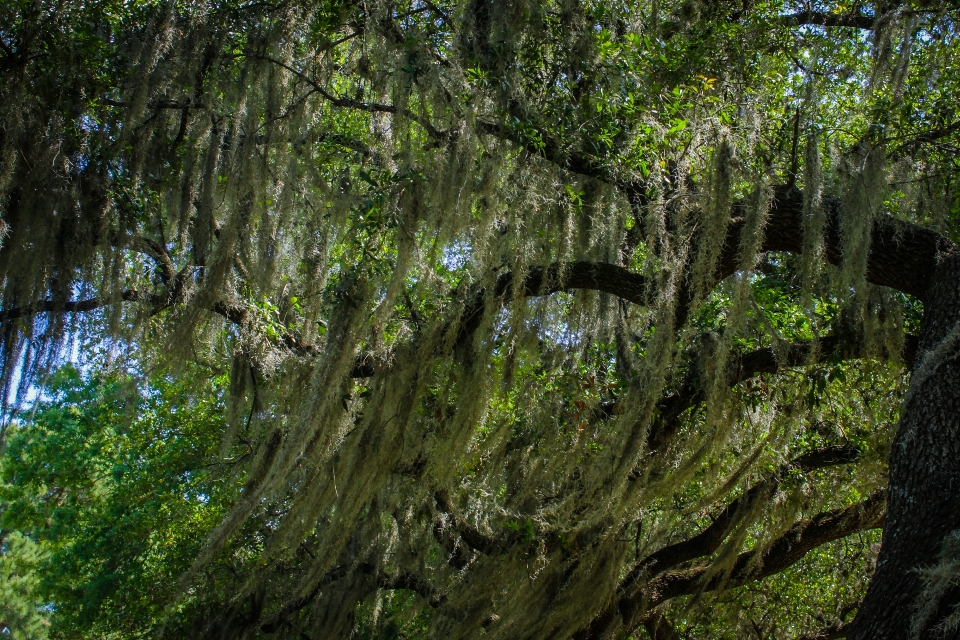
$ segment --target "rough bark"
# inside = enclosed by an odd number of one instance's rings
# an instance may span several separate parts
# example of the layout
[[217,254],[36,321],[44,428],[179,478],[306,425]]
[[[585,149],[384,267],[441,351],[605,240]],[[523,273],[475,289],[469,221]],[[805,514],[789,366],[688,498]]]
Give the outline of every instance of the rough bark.
[[[955,248],[941,255],[932,276],[929,293],[926,297],[920,339],[920,352],[903,408],[900,423],[890,455],[889,506],[876,573],[848,636],[856,640],[875,639],[899,640],[913,637],[910,630],[912,614],[921,596],[921,581],[916,569],[936,564],[944,539],[950,532],[960,529],[960,365],[960,252]],[[960,599],[955,592],[940,607],[941,619]],[[920,638],[937,637],[932,630],[939,620],[933,619],[919,633]]]

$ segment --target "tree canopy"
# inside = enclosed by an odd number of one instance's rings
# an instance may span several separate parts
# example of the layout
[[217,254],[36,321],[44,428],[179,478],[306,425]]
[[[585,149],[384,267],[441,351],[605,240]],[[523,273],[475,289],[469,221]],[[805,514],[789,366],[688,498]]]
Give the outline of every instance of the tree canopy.
[[960,265],[958,9],[948,1],[472,0],[460,2],[4,0],[0,14],[0,368],[4,412],[0,445],[0,630],[15,637],[408,638],[879,638],[938,637],[960,629],[960,406]]

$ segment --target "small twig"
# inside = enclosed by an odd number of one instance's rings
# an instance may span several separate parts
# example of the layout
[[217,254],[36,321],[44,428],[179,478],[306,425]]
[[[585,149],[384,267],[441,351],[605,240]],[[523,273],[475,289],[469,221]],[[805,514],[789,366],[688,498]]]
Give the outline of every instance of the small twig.
[[426,130],[430,137],[436,140],[447,140],[450,136],[450,132],[442,132],[435,128],[428,120],[417,115],[408,109],[400,108],[394,105],[375,103],[366,103],[351,99],[333,95],[317,82],[303,72],[284,62],[265,55],[251,56],[277,65],[289,71],[308,84],[319,94],[335,106],[354,109],[374,113],[389,113],[403,116],[417,123]]
[[433,3],[426,0],[423,0],[424,5],[436,13],[440,15],[443,20],[449,25],[451,22],[448,14],[442,10]]

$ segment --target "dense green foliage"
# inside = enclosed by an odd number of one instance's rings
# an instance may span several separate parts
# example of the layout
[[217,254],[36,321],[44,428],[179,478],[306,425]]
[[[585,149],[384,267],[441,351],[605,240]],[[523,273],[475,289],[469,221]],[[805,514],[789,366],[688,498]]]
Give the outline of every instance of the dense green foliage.
[[[0,528],[10,536],[5,541],[17,562],[32,562],[29,573],[34,582],[24,585],[21,597],[8,600],[4,607],[27,602],[52,614],[49,632],[56,637],[140,637],[161,623],[179,580],[206,533],[216,524],[238,487],[230,468],[237,461],[220,454],[223,417],[219,377],[208,381],[196,374],[176,381],[159,376],[141,383],[126,375],[100,374],[82,378],[75,368],[69,367],[59,370],[41,389],[42,396],[25,420],[10,427],[0,473],[2,477]],[[16,637],[40,637],[40,629],[8,622]]]

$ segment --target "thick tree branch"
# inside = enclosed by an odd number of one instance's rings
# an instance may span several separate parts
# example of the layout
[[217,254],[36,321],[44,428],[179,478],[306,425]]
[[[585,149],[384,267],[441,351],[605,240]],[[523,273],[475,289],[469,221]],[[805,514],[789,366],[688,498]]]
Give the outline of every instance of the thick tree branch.
[[875,22],[875,17],[857,13],[853,14],[835,14],[811,10],[807,10],[784,16],[782,22],[788,26],[806,26],[845,27],[866,30],[873,30]]
[[220,315],[233,323],[241,326],[247,323],[250,317],[247,309],[240,305],[234,305],[219,301],[214,304],[212,309],[214,313]]
[[0,311],[0,324],[27,316],[42,313],[78,313],[92,311],[115,303],[119,301],[153,302],[157,299],[154,295],[131,289],[126,289],[116,298],[108,298],[97,296],[82,300],[72,301],[63,301],[45,300],[18,307]]
[[378,582],[378,587],[386,589],[402,589],[415,592],[426,600],[432,608],[437,608],[443,605],[448,598],[444,595],[439,593],[428,581],[421,577],[412,573],[407,572],[395,575],[395,576],[383,575]]
[[[847,444],[820,448],[802,455],[782,466],[778,472],[766,481],[760,483],[727,506],[706,530],[689,540],[666,547],[639,562],[622,581],[618,589],[621,599],[641,588],[642,584],[684,562],[713,553],[746,513],[753,501],[762,495],[772,493],[789,472],[796,470],[804,473],[822,468],[854,462],[859,456],[859,450]],[[458,545],[457,538],[474,551],[487,555],[502,552],[517,542],[517,536],[512,533],[498,537],[485,535],[458,515],[445,491],[438,491],[434,495],[438,510],[443,517],[436,520],[434,527],[434,537],[451,555],[449,562],[452,566],[463,567],[467,561],[463,548]],[[575,548],[595,532],[586,531],[561,543],[563,537],[556,530],[537,534],[548,551],[561,547]],[[611,619],[616,613],[612,609],[597,617]]]
[[[954,246],[949,239],[931,230],[888,216],[877,216],[871,234],[871,245],[865,277],[868,282],[895,289],[924,300],[939,255]],[[516,286],[512,272],[499,277],[492,293],[494,299],[503,299],[512,292],[524,296],[535,296],[576,289],[590,289],[605,292],[636,304],[643,303],[647,283],[643,277],[621,266],[606,263],[570,262],[530,268],[521,283]],[[763,234],[762,251],[802,252],[803,243],[803,196],[799,189],[784,186],[777,189]],[[714,279],[717,283],[740,269],[741,250],[740,245],[745,221],[737,216],[728,227]],[[842,262],[842,247],[840,231],[841,202],[827,199],[828,218],[824,240],[824,255],[829,263],[840,266]],[[488,293],[480,290],[466,307],[460,321],[460,341],[479,327]],[[678,312],[678,324],[682,324],[690,310],[692,291],[686,286],[682,292]],[[788,356],[800,358],[804,354],[803,347]],[[746,205],[739,202],[738,207],[741,212]]]
[[[448,495],[443,491],[439,491],[434,494],[438,509],[446,515],[448,521],[443,524],[455,531],[466,544],[473,549],[485,554],[490,554],[498,548],[498,541],[480,532],[456,514],[450,502]],[[435,536],[442,532],[435,526]]]
[[[949,239],[931,230],[885,215],[876,217],[871,234],[871,248],[867,263],[866,280],[871,283],[892,288],[924,300],[939,255],[954,246]],[[643,277],[621,266],[606,263],[570,262],[530,268],[520,286],[514,284],[514,273],[499,276],[492,297],[502,298],[514,291],[522,296],[535,296],[576,289],[590,289],[605,292],[636,304],[642,304],[647,284]],[[778,187],[763,233],[762,251],[802,252],[803,243],[803,193],[794,187]],[[714,279],[718,283],[739,270],[744,219],[736,216],[728,227]],[[842,262],[842,247],[840,232],[841,202],[827,199],[828,218],[824,240],[824,254],[829,263],[839,266]],[[486,293],[481,290],[467,306],[461,320],[461,327],[468,331],[478,325],[483,312]],[[685,320],[692,293],[688,289],[681,293],[680,320]],[[736,205],[741,213],[746,204],[740,203]]]
[[[533,267],[529,269],[517,290],[522,296],[536,296],[577,289],[588,289],[612,294],[635,304],[642,304],[646,285],[646,278],[615,264],[577,261],[565,263],[555,263],[547,267]],[[493,295],[500,297],[510,292],[514,285],[514,275],[509,273],[498,278]]]
[[628,593],[642,580],[649,580],[683,563],[714,553],[743,518],[757,499],[775,492],[784,478],[792,471],[807,473],[813,470],[856,462],[861,452],[851,445],[839,445],[820,448],[806,453],[785,464],[774,474],[766,480],[757,484],[726,506],[706,529],[692,538],[664,547],[636,564],[623,580],[617,592],[622,595]]
[[607,609],[598,615],[591,625],[591,629],[603,629],[608,627],[617,616],[619,611],[640,593],[647,590],[645,586],[662,574],[684,563],[713,554],[746,515],[757,500],[773,494],[791,471],[806,473],[818,469],[855,462],[859,457],[860,451],[851,445],[840,445],[820,448],[801,455],[784,465],[774,474],[764,481],[757,484],[727,505],[716,517],[710,525],[698,534],[686,540],[666,546],[637,562],[620,583],[617,590],[617,600]]
[[641,592],[620,607],[621,614],[626,613],[625,620],[630,620],[639,613],[647,611],[672,598],[707,591],[736,588],[752,581],[759,580],[787,569],[812,549],[857,532],[882,527],[886,505],[886,490],[879,490],[863,502],[819,514],[811,519],[796,523],[782,536],[765,547],[741,553],[728,574],[712,575],[707,567],[660,575]]
[[[434,522],[433,532],[435,539],[451,554],[447,564],[460,568],[466,565],[469,559],[464,551],[467,547],[476,552],[486,555],[504,553],[518,545],[531,542],[522,531],[510,530],[496,537],[484,534],[457,515],[445,494],[438,492],[435,496],[440,514]],[[606,525],[599,523],[593,526],[569,535],[557,530],[544,530],[534,527],[533,538],[544,552],[550,553],[562,548],[569,552],[584,548],[601,535]],[[457,537],[465,546],[459,545]]]
[[[709,591],[732,589],[783,571],[799,560],[812,549],[857,532],[882,527],[887,498],[885,490],[878,490],[866,500],[857,504],[822,513],[810,519],[797,522],[783,535],[764,547],[739,554],[730,572],[718,574],[711,572],[708,566],[663,574],[628,597],[620,598],[615,607],[615,614],[622,619],[624,628],[631,629],[655,619],[658,614],[656,607],[673,598]],[[602,637],[613,620],[605,616],[596,619],[573,637],[584,640]]]
[[428,120],[407,109],[388,104],[368,103],[333,95],[315,80],[302,71],[280,60],[264,55],[249,56],[275,64],[285,69],[307,84],[318,94],[335,106],[373,113],[388,113],[405,117],[419,124],[428,134],[432,138],[437,141],[448,140],[452,138],[452,133],[448,131],[440,131]]
[[159,243],[149,238],[143,236],[139,236],[134,239],[133,248],[151,257],[157,264],[161,280],[165,286],[170,287],[177,278],[177,271],[168,252],[165,247]]
[[[133,287],[122,291],[118,297],[110,297],[96,296],[82,300],[64,301],[44,300],[0,311],[0,324],[9,321],[41,313],[82,313],[96,310],[120,301],[135,302],[151,302],[157,311],[165,307],[171,295],[161,295],[139,291]],[[133,239],[132,248],[151,257],[157,263],[162,283],[172,291],[178,280],[178,274],[168,253],[162,245],[146,237],[139,236]]]
[[[811,340],[789,344],[779,358],[775,350],[771,347],[762,348],[740,356],[733,366],[735,370],[731,378],[732,384],[737,384],[763,373],[777,373],[781,366],[793,367],[807,365],[810,361],[811,350],[815,347]],[[821,338],[818,345],[817,362],[825,362],[840,359],[859,359],[866,355],[863,343],[858,337],[845,335],[831,335]],[[908,333],[904,338],[903,350],[900,357],[908,369],[911,369],[917,355],[918,337]]]
[[503,274],[498,277],[491,292],[483,289],[476,292],[460,316],[457,342],[463,345],[481,324],[489,300],[495,301],[498,307],[514,296],[531,297],[578,289],[595,290],[611,294],[636,304],[642,304],[646,283],[644,277],[618,265],[603,263],[577,261],[562,263],[554,263],[546,267],[532,267],[528,269],[521,282],[517,283],[512,272]]
[[[922,301],[926,298],[939,255],[955,246],[949,239],[929,229],[885,215],[875,217],[871,235],[871,247],[867,263],[866,280],[870,283],[895,289],[913,296]],[[761,251],[782,251],[798,253],[802,251],[803,235],[803,195],[799,189],[786,187],[777,188],[774,202],[765,227]],[[828,213],[824,245],[825,258],[832,264],[839,266],[842,262],[840,227],[842,205],[839,200],[829,199],[824,202]],[[744,221],[739,219],[729,226],[717,275],[719,280],[731,275],[739,269],[740,240]]]
[[[696,372],[692,372],[675,392],[661,399],[658,405],[658,418],[650,430],[648,445],[651,451],[661,451],[667,447],[680,427],[682,413],[706,400],[705,391]],[[728,383],[733,386],[763,373],[777,373],[783,366],[796,367],[810,364],[810,355],[814,345],[812,341],[801,341],[787,346],[784,353],[779,355],[772,347],[766,347],[742,355],[731,364],[731,370],[728,376]],[[819,339],[816,362],[827,362],[835,360],[859,359],[867,355],[861,340],[844,335],[830,335]],[[916,336],[908,334],[904,338],[904,348],[900,356],[907,368],[911,369],[917,354],[918,340]]]

